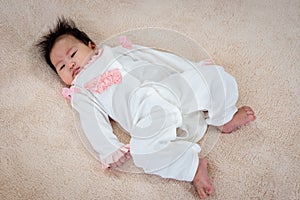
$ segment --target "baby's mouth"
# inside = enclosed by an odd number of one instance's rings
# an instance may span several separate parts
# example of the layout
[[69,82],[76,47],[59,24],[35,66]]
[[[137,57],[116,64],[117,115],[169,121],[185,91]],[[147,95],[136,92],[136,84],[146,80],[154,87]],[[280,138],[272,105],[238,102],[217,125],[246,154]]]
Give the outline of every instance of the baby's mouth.
[[78,67],[74,69],[73,72],[72,76],[74,77],[75,76],[80,72],[80,67]]

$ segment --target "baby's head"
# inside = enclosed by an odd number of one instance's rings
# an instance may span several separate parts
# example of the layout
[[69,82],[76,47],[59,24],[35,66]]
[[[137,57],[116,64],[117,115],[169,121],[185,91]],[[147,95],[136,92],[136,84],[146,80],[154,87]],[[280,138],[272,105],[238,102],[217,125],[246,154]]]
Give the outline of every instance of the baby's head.
[[38,49],[39,48],[47,63],[60,77],[64,83],[70,86],[75,77],[86,64],[95,53],[96,47],[95,43],[83,32],[78,29],[73,21],[62,17],[63,18],[58,19],[57,25],[44,36],[41,39],[37,44]]

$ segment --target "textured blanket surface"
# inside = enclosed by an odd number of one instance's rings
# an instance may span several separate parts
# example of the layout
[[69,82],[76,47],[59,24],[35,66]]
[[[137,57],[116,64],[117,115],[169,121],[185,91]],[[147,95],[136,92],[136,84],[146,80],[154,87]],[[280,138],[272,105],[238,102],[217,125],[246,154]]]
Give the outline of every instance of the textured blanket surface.
[[[118,170],[107,173],[102,171],[100,163],[86,150],[79,137],[71,108],[59,92],[63,86],[58,77],[47,66],[34,47],[34,42],[54,24],[58,16],[64,15],[71,18],[98,44],[116,34],[138,28],[155,27],[159,30],[163,29],[183,35],[204,48],[217,64],[221,65],[236,78],[239,89],[238,106],[251,105],[256,112],[257,120],[229,135],[219,135],[217,142],[207,155],[209,166],[209,175],[217,193],[208,199],[300,199],[300,135],[300,88],[300,41],[300,1],[260,0],[209,1],[185,0],[174,1],[144,0],[114,0],[110,1],[96,0],[87,1],[61,0],[48,1],[42,0],[0,0],[0,27],[1,55],[0,59],[1,73],[0,84],[1,90],[0,119],[1,123],[0,142],[0,199],[199,199],[191,183],[161,178],[157,176],[140,173],[131,173]],[[179,51],[184,43],[169,40],[169,35],[159,31],[151,37],[133,37],[133,42],[146,42],[151,45],[165,44]],[[121,140],[128,141],[128,137],[113,123],[116,132]],[[195,51],[183,51],[186,55],[195,56]]]

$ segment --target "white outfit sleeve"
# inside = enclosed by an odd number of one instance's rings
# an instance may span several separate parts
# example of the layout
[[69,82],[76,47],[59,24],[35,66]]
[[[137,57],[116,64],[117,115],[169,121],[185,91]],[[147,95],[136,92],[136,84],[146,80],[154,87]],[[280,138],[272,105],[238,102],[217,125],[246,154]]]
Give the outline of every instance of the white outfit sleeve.
[[163,51],[158,50],[138,45],[132,45],[132,49],[128,49],[121,47],[123,46],[118,46],[113,48],[113,52],[116,58],[120,55],[124,54],[136,61],[140,60],[147,61],[150,63],[158,65],[167,66],[171,69],[177,71],[177,72],[181,72],[185,71],[189,69],[193,69],[198,64],[195,62],[193,62],[189,60],[174,54]]
[[[79,114],[82,129],[88,141],[92,147],[94,151],[96,151],[100,160],[102,164],[103,168],[109,167],[109,164],[117,161],[122,155],[122,153],[128,152],[126,147],[123,143],[120,142],[114,133],[107,114],[103,111],[101,107],[93,95],[86,91],[82,91],[80,88],[80,92],[76,92],[72,97],[72,101],[71,102],[72,106]],[[116,153],[119,152],[119,156],[116,157]]]

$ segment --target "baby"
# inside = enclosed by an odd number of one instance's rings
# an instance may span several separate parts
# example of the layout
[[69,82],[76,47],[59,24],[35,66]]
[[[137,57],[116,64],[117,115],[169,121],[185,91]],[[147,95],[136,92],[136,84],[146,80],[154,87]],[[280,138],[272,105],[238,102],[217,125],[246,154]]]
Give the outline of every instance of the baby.
[[[63,89],[63,95],[70,100],[72,106],[79,114],[82,127],[89,142],[98,155],[104,169],[109,169],[119,166],[131,157],[137,167],[141,167],[146,173],[159,175],[164,178],[171,178],[184,181],[192,181],[200,198],[204,198],[214,193],[214,189],[208,177],[206,158],[199,158],[200,146],[196,143],[203,137],[208,125],[217,126],[222,133],[230,133],[239,127],[255,120],[254,112],[250,107],[244,106],[237,109],[235,105],[238,98],[237,86],[234,78],[225,72],[223,68],[206,61],[195,63],[173,54],[159,51],[146,47],[134,45],[125,37],[119,38],[122,45],[115,47],[103,46],[99,47],[83,32],[77,29],[73,21],[61,18],[53,29],[39,41],[38,46],[48,64],[68,87]],[[109,120],[110,118],[117,122],[131,136],[130,144],[122,144],[115,135]]]

